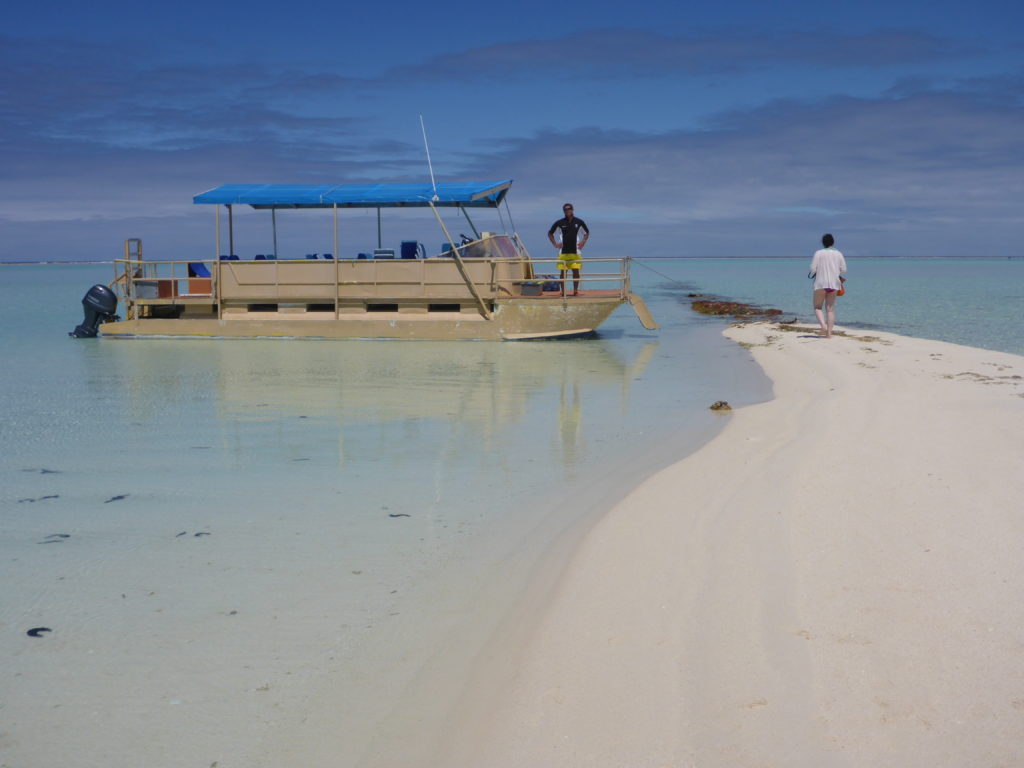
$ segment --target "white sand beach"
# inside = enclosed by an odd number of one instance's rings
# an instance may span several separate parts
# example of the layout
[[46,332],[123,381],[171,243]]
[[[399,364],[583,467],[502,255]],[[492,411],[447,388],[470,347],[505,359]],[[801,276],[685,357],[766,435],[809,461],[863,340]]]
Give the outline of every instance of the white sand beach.
[[572,558],[526,637],[497,638],[481,663],[481,682],[468,691],[441,753],[423,764],[490,767],[713,766],[1010,766],[1024,763],[1024,357],[883,333],[844,332],[830,340],[813,337],[810,330],[761,323],[731,327],[726,335],[749,348],[774,383],[776,399],[724,415],[730,422],[721,434],[695,454],[653,476],[597,523]]

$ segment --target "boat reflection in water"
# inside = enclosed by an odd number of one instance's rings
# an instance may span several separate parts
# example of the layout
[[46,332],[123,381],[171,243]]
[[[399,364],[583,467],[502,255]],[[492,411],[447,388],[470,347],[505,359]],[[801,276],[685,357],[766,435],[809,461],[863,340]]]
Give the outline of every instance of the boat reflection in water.
[[643,374],[658,346],[655,341],[626,347],[604,339],[577,342],[525,344],[456,344],[444,342],[369,342],[339,346],[312,342],[258,340],[240,343],[157,340],[102,347],[106,381],[124,381],[123,408],[140,423],[160,422],[159,430],[167,440],[193,444],[215,438],[228,464],[303,458],[336,466],[387,461],[397,465],[421,460],[481,463],[508,461],[557,448],[545,461],[555,460],[570,469],[582,458],[584,414],[605,425],[626,416],[633,382]]

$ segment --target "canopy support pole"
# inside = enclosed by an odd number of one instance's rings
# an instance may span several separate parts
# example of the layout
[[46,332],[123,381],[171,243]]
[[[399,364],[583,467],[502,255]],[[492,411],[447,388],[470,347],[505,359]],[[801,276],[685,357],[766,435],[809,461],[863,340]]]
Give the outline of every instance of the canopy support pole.
[[377,248],[382,248],[381,216],[381,209],[378,205],[377,209],[377,224],[378,244]]
[[333,239],[333,249],[334,247],[333,255],[336,261],[340,256],[338,249],[338,207],[336,202],[333,205],[334,218],[333,231],[334,236]]
[[220,239],[221,235],[220,226],[220,214],[219,216],[220,206],[214,206],[215,212],[215,252],[213,257],[215,260],[219,259],[220,247]]
[[[512,232],[515,233],[516,229],[508,203],[506,197],[504,200],[505,209],[509,219],[509,225]],[[498,207],[500,214],[500,204]]]
[[473,232],[475,236],[475,239],[480,239],[480,234],[472,220],[470,218],[464,206],[460,205],[458,207],[461,212],[462,212]]
[[479,293],[474,283],[466,271],[465,266],[457,248],[449,232],[432,201],[428,203],[445,235],[452,247],[452,255],[457,265],[459,272],[474,298],[483,317],[489,321],[493,321],[493,317]]
[[273,253],[275,260],[277,259],[278,251],[277,233],[276,222],[276,208],[271,208],[272,216],[272,222],[273,244]]
[[234,255],[235,251],[233,240],[233,212],[231,203],[226,205],[228,211],[229,223],[229,251],[228,255]]

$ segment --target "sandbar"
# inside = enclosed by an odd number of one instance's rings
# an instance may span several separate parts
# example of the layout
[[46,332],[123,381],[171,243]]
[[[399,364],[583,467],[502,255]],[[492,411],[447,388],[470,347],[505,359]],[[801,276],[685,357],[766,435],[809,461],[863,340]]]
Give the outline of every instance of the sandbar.
[[[554,583],[539,587],[549,595],[526,633],[494,641],[482,660],[484,671],[453,715],[444,745],[423,764],[484,767],[655,766],[687,767],[1021,765],[1024,741],[1024,382],[1024,357],[885,333],[842,330],[832,339],[816,338],[809,327],[753,323],[730,327],[725,335],[748,348],[774,384],[774,399],[723,414],[728,425],[701,450],[654,475],[594,524]],[[508,671],[486,675],[487,665]]]

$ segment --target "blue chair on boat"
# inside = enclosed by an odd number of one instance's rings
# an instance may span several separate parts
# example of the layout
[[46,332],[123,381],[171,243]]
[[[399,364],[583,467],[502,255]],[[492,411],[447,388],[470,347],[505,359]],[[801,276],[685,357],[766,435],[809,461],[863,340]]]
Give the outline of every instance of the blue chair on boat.
[[266,256],[263,254],[259,254],[255,255],[254,260],[266,260]]
[[228,258],[228,260],[240,260],[238,255],[234,254],[231,254]]
[[425,247],[417,241],[401,241],[400,254],[400,259],[414,259],[418,257],[425,258]]
[[370,259],[371,257],[369,254],[360,252],[357,256],[357,259]]
[[306,254],[306,259],[315,260],[318,258],[318,255],[314,253],[315,254]]
[[277,258],[276,254],[266,254],[265,256],[266,260],[276,261],[278,259]]
[[223,261],[229,260],[230,257],[226,254],[220,254],[219,258],[222,262]]
[[188,279],[184,281],[184,295],[210,296],[212,293],[212,280],[210,271],[206,264],[199,262],[189,262],[187,266],[187,271]]
[[329,253],[323,253],[323,258],[327,260],[333,260],[333,254]]
[[441,249],[441,255],[445,257],[450,257],[452,250],[452,244],[449,242],[443,242]]

